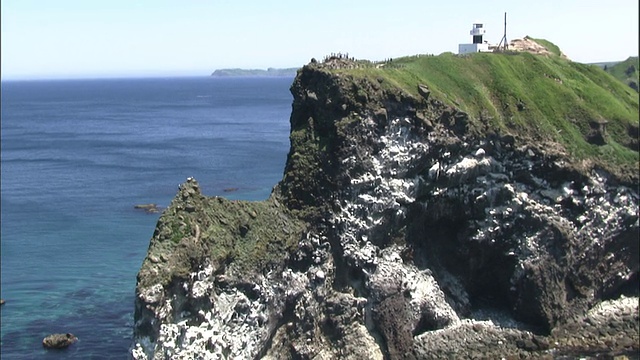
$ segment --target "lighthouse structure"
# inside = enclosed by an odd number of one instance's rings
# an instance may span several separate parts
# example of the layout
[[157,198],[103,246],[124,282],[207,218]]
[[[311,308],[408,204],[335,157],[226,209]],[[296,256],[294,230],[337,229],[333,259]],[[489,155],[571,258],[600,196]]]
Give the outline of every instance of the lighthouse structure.
[[483,35],[485,35],[486,31],[484,28],[482,23],[474,23],[470,33],[472,36],[472,44],[459,44],[459,54],[463,54],[481,52],[489,52],[489,45],[487,41],[483,41]]

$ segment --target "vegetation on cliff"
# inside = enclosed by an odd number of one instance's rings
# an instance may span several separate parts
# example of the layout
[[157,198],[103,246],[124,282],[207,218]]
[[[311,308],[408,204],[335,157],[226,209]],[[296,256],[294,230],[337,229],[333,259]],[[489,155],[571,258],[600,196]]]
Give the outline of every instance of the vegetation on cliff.
[[211,264],[217,268],[229,270],[241,278],[252,278],[255,274],[282,266],[282,262],[296,245],[304,226],[297,220],[288,216],[288,211],[273,198],[258,202],[233,201],[218,197],[207,197],[202,195],[196,180],[189,180],[181,186],[179,193],[160,218],[150,245],[147,258],[139,274],[155,273],[154,277],[140,276],[140,285],[147,286],[146,281],[166,285],[172,281],[184,279],[192,272],[197,270],[205,264]]
[[524,52],[480,53],[463,56],[446,53],[436,56],[415,56],[399,58],[379,64],[355,61],[352,65],[325,69],[336,75],[351,78],[354,83],[365,80],[369,83],[378,83],[384,90],[401,91],[408,96],[420,98],[419,85],[434,98],[467,114],[469,118],[468,129],[471,134],[480,135],[492,133],[509,134],[528,142],[537,143],[567,154],[578,163],[600,166],[624,178],[633,177],[638,165],[638,93],[614,79],[599,67],[574,62],[552,54],[560,51],[554,46],[551,56],[541,56]]

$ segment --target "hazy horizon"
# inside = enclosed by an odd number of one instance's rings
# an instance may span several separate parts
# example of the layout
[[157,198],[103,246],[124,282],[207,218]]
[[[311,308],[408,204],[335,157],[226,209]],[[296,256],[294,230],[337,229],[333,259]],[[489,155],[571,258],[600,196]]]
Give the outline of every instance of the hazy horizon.
[[528,36],[552,41],[573,61],[585,63],[620,61],[638,54],[638,1],[616,0],[606,4],[595,0],[562,2],[543,0],[533,5],[505,0],[494,1],[490,4],[468,0],[432,4],[416,0],[399,0],[393,3],[357,0],[347,3],[334,0],[302,2],[282,1],[275,4],[248,0],[229,3],[150,1],[131,2],[123,0],[88,2],[76,0],[45,1],[23,0],[14,2],[2,1],[1,22],[2,80],[207,76],[217,69],[239,68],[256,69],[301,67],[313,58],[320,59],[329,54],[341,52],[360,59],[376,60],[421,54],[456,53],[458,44],[470,42],[469,30],[474,22],[483,22],[487,31],[485,40],[497,44],[503,36],[504,15],[507,11],[507,40]]

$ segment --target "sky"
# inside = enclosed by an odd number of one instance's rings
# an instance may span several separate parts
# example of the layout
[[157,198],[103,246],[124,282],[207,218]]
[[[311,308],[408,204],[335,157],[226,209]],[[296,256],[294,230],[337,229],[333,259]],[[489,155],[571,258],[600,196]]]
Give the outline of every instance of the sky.
[[473,23],[482,22],[487,31],[485,40],[497,44],[503,36],[504,13],[507,12],[507,39],[521,38],[527,35],[552,41],[572,60],[587,63],[622,60],[638,54],[638,0],[543,0],[533,1],[511,0],[420,0],[280,0],[103,0],[1,0],[1,79],[31,79],[172,76],[205,76],[220,68],[277,68],[300,67],[314,58],[321,59],[326,55],[340,52],[359,59],[380,60],[408,55],[457,52],[458,44],[471,42],[470,30]]

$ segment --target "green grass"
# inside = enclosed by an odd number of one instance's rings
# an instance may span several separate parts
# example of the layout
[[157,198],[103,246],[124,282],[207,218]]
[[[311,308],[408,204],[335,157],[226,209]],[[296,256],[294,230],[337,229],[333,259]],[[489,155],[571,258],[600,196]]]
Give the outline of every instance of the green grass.
[[605,71],[607,72],[620,81],[627,85],[632,86],[631,84],[635,84],[635,88],[638,89],[638,85],[640,84],[639,65],[639,59],[636,55],[636,57],[630,57],[624,61],[615,64],[611,66],[607,65]]
[[270,200],[257,202],[237,201],[232,201],[220,198],[208,198],[202,208],[202,212],[195,217],[202,225],[203,231],[202,240],[208,243],[209,253],[213,262],[218,263],[233,259],[232,267],[238,272],[245,274],[264,271],[280,263],[289,253],[295,249],[303,226],[294,219],[288,216]]
[[[166,285],[175,279],[184,279],[206,262],[212,264],[217,270],[225,268],[239,278],[249,279],[282,265],[287,256],[297,248],[297,244],[305,227],[304,223],[289,215],[288,211],[271,199],[257,202],[233,201],[215,197],[197,196],[190,197],[188,202],[197,210],[189,211],[185,210],[186,202],[177,197],[163,213],[159,220],[149,248],[148,257],[141,269],[140,284],[145,287],[158,283]],[[154,262],[163,261],[156,266]]]
[[[393,65],[379,68],[373,67],[333,71],[359,78],[382,81],[382,86],[396,88],[417,97],[419,84],[426,84],[432,92],[432,96],[469,114],[472,131],[486,131],[487,128],[537,141],[556,142],[578,159],[590,159],[606,166],[637,166],[638,152],[625,145],[630,143],[629,127],[638,127],[638,93],[614,79],[598,66],[575,63],[557,56],[542,56],[524,53],[478,53],[467,56],[458,56],[447,52],[438,56],[416,56],[394,59]],[[586,142],[586,136],[590,130],[589,122],[607,120],[607,145],[597,146]],[[537,40],[553,53],[559,55],[561,51],[549,41]]]

